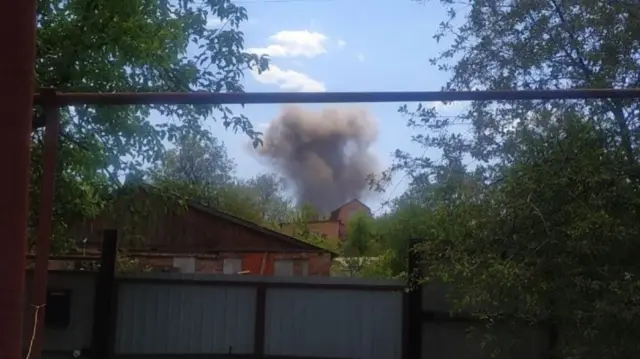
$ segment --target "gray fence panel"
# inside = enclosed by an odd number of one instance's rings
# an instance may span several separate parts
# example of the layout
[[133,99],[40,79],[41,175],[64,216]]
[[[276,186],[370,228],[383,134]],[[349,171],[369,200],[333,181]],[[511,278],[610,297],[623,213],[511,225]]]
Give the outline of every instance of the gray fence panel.
[[384,291],[284,289],[268,289],[267,294],[265,352],[269,355],[290,355],[338,358],[379,359],[400,358],[402,349],[402,294],[398,292]]
[[[95,285],[95,276],[85,273],[71,273],[49,272],[47,289],[58,290],[70,290],[70,321],[67,329],[44,327],[44,350],[65,353],[70,357],[74,350],[90,347],[92,337],[93,309]],[[25,317],[33,315],[29,306],[32,287],[32,273],[27,271],[26,286],[26,294]],[[31,339],[32,329],[25,328],[24,343],[23,348],[27,348]]]
[[122,282],[119,297],[116,342],[116,354],[137,354],[168,353],[181,354],[192,353],[196,354],[207,353],[251,353],[253,349],[253,338],[255,318],[255,305],[256,289],[251,287],[190,285],[160,282],[151,284]]

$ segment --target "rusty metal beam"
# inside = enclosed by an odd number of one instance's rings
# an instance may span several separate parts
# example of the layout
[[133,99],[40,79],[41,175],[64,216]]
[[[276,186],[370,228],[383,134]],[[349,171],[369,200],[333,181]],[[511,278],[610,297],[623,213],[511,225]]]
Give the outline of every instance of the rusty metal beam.
[[[441,91],[425,92],[337,92],[315,93],[218,93],[199,92],[179,93],[60,93],[56,98],[56,103],[61,106],[86,104],[97,105],[113,105],[210,104],[274,104],[297,103],[351,103],[408,102],[461,101],[531,100],[574,99],[595,99],[614,98],[619,99],[640,98],[640,88],[632,89],[589,89],[518,91],[467,91],[445,92]],[[43,101],[43,94],[34,94],[34,101],[37,105]]]
[[[36,258],[31,291],[29,316],[25,321],[27,328],[32,329],[32,338],[29,348],[30,359],[41,359],[44,337],[44,322],[46,307],[47,279],[53,220],[53,209],[55,190],[55,180],[57,153],[60,128],[60,108],[47,102],[44,106],[44,114],[46,118],[46,124],[44,140],[43,173],[40,196],[38,225],[36,235]],[[52,91],[49,95],[51,99],[55,99],[55,92]]]
[[22,359],[22,322],[24,303],[25,258],[27,238],[28,194],[30,138],[34,85],[36,0],[0,0],[0,49],[3,49],[0,58],[0,78],[3,82],[0,92],[0,163],[3,169],[2,184],[0,188],[0,227],[2,232],[0,259],[0,359]]

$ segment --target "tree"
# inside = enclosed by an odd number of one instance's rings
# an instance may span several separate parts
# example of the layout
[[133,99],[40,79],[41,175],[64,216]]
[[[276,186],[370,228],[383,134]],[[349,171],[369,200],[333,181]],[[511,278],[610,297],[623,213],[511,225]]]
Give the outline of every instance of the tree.
[[[244,52],[242,33],[239,29],[240,24],[247,19],[246,9],[226,0],[193,1],[189,0],[176,3],[165,1],[152,2],[134,1],[123,3],[116,1],[89,2],[76,1],[40,1],[38,9],[38,59],[36,71],[39,86],[56,88],[62,91],[189,91],[236,92],[244,90],[240,82],[244,70],[266,68],[266,59]],[[79,143],[96,145],[105,151],[103,159],[115,171],[139,169],[140,161],[147,162],[157,159],[163,148],[161,141],[165,137],[173,141],[186,133],[200,132],[202,120],[218,114],[224,125],[243,130],[254,139],[257,134],[245,116],[234,116],[229,108],[220,106],[201,106],[101,107],[81,106],[65,112],[65,133]],[[152,109],[163,115],[176,118],[181,121],[154,126],[146,119]],[[218,28],[207,26],[207,19],[220,19],[224,25]],[[123,156],[129,156],[132,160],[123,160]]]
[[284,179],[273,173],[263,173],[248,180],[245,184],[250,191],[254,193],[263,219],[268,222],[280,222],[284,221],[290,217],[292,210],[292,201],[283,194],[285,187]]
[[503,182],[487,187],[451,208],[443,206],[433,213],[425,214],[420,220],[428,220],[429,238],[422,246],[429,280],[444,280],[452,283],[452,295],[462,307],[483,308],[480,312],[486,318],[499,318],[508,313],[533,323],[546,319],[559,326],[558,352],[565,357],[591,358],[606,354],[613,358],[635,356],[640,348],[635,342],[627,341],[640,330],[637,324],[640,305],[638,294],[640,268],[634,259],[639,252],[637,214],[640,207],[640,188],[625,175],[626,157],[605,151],[600,145],[600,138],[591,126],[579,122],[564,125],[551,134],[522,133],[522,140],[527,143],[518,153],[514,165],[503,171]]
[[376,254],[377,240],[377,235],[374,220],[370,217],[362,213],[357,213],[351,217],[347,225],[347,230],[346,241],[343,248],[343,261],[346,270],[350,276],[362,275],[366,267],[376,266],[375,259],[368,257]]
[[317,212],[314,207],[308,204],[304,204],[296,209],[292,214],[293,232],[294,237],[296,237],[310,243],[317,244],[322,242],[322,238],[316,233],[310,230],[308,223],[313,220],[317,217]]
[[376,236],[373,219],[367,215],[362,213],[355,213],[349,220],[347,227],[347,233],[345,249],[345,254],[351,256],[365,256],[373,249],[376,243]]
[[155,176],[161,177],[166,180],[174,181],[213,188],[218,188],[230,183],[233,179],[233,174],[236,166],[233,160],[228,157],[227,151],[225,145],[216,138],[212,136],[208,136],[200,137],[192,135],[185,135],[180,138],[176,147],[167,151],[162,158],[160,162],[156,165]]
[[[240,24],[248,19],[246,10],[228,0],[186,1],[59,1],[39,0],[37,19],[37,51],[36,74],[38,87],[53,87],[60,91],[99,92],[186,91],[241,92],[243,71],[251,69],[261,71],[267,66],[268,59],[244,52]],[[219,119],[224,126],[243,131],[257,142],[259,136],[246,117],[234,114],[227,106],[79,106],[63,109],[60,175],[57,183],[56,206],[56,233],[65,233],[59,229],[82,217],[91,216],[101,201],[96,199],[97,194],[119,185],[121,175],[142,170],[143,164],[156,162],[164,152],[163,140],[175,141],[185,135],[204,134],[201,124],[207,118]],[[32,146],[32,218],[37,218],[37,189],[40,184],[42,142],[40,126],[44,123],[37,111]],[[153,125],[148,118],[152,110],[175,121]],[[214,27],[207,24],[208,19],[221,20],[222,26]]]
[[[402,107],[412,126],[429,132],[413,136],[420,144],[442,150],[442,162],[399,153],[396,169],[407,171],[412,179],[412,198],[419,198],[422,203],[402,204],[392,216],[399,216],[413,205],[412,215],[404,217],[403,236],[421,235],[428,280],[450,282],[457,309],[480,308],[477,313],[481,318],[531,321],[549,320],[560,328],[556,352],[560,357],[583,358],[611,357],[622,358],[638,356],[640,349],[630,338],[638,334],[638,267],[632,259],[639,254],[637,243],[638,179],[638,104],[625,100],[559,101],[520,101],[474,102],[465,113],[454,118],[438,116],[434,108],[420,106],[414,110]],[[635,40],[640,34],[639,9],[628,2],[581,1],[573,3],[552,0],[520,2],[443,0],[451,17],[434,37],[439,41],[452,34],[451,46],[431,62],[452,75],[444,90],[487,90],[636,87],[640,81],[639,43]],[[471,134],[455,133],[451,124],[470,125]],[[477,163],[473,171],[463,165],[471,158]]]
[[[94,153],[78,152],[68,146],[61,146],[58,152],[55,177],[55,192],[53,212],[53,221],[51,249],[51,253],[62,253],[67,252],[75,248],[75,242],[68,235],[69,227],[76,223],[79,218],[88,218],[99,214],[107,203],[108,189],[108,178],[98,173],[100,169],[93,160]],[[31,251],[35,242],[36,229],[39,223],[40,195],[43,172],[42,164],[43,160],[43,140],[42,131],[37,131],[32,137],[29,194],[30,207],[28,227],[29,250]]]
[[309,204],[304,204],[291,210],[288,215],[287,221],[291,226],[292,232],[287,231],[285,234],[290,235],[308,243],[324,248],[330,251],[337,252],[340,250],[337,238],[328,238],[326,234],[317,232],[311,229],[309,225],[309,221],[314,221],[317,217],[317,212],[313,206]]
[[169,150],[150,172],[150,180],[156,187],[179,195],[190,200],[195,200],[205,205],[256,223],[262,223],[261,213],[258,205],[259,203],[254,192],[248,190],[244,183],[235,179],[232,175],[236,165],[228,156],[225,145],[212,136],[199,137],[191,136],[182,136],[175,148]]
[[[640,34],[640,10],[627,1],[607,2],[588,0],[571,3],[554,0],[504,4],[498,0],[485,1],[475,0],[463,1],[442,0],[442,4],[449,7],[449,19],[441,24],[440,30],[433,36],[439,41],[450,35],[454,38],[451,46],[430,61],[453,75],[443,90],[486,90],[637,87],[640,82],[640,64],[637,60],[640,50],[640,45],[635,40]],[[635,101],[611,100],[577,102],[573,101],[555,100],[551,101],[520,101],[474,102],[466,113],[454,119],[438,117],[434,109],[421,106],[415,111],[402,110],[411,116],[411,124],[422,128],[443,129],[456,122],[470,124],[474,131],[473,141],[446,133],[439,136],[419,136],[415,139],[428,146],[443,147],[446,143],[455,144],[455,148],[448,146],[449,150],[470,153],[477,159],[488,163],[493,160],[511,162],[511,140],[518,126],[534,127],[542,130],[557,118],[578,115],[593,124],[600,132],[607,149],[624,152],[630,166],[629,171],[635,172],[637,149],[638,112],[640,108]],[[460,22],[459,13],[467,14]]]
[[213,202],[210,202],[210,205],[218,209],[257,224],[264,225],[264,220],[258,206],[258,201],[252,192],[246,190],[246,187],[241,183],[233,183],[224,186],[217,194]]
[[407,269],[409,245],[412,238],[424,238],[425,234],[420,229],[418,225],[419,219],[426,211],[419,205],[402,201],[397,203],[391,212],[376,218],[375,221],[380,240],[380,245],[383,250],[385,261],[379,265],[385,267],[391,276],[404,276]]

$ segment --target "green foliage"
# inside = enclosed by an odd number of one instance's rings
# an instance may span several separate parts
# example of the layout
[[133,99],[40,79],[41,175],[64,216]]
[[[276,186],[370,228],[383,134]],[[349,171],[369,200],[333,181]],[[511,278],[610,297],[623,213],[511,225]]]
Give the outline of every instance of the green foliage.
[[373,219],[368,215],[361,213],[357,213],[351,217],[347,225],[347,236],[344,251],[345,255],[355,257],[359,257],[369,255],[376,245],[377,237]]
[[154,177],[164,179],[164,180],[208,187],[220,187],[232,182],[236,165],[234,161],[228,157],[226,146],[216,138],[207,134],[201,135],[191,134],[181,136],[178,140],[176,147],[169,150],[162,156],[153,173]]
[[149,176],[153,184],[163,191],[176,194],[186,200],[192,200],[202,204],[257,223],[261,222],[260,214],[256,207],[256,200],[241,184],[236,182],[233,176],[235,165],[234,161],[229,158],[224,144],[214,137],[208,135],[202,136],[190,135],[181,137],[176,147],[168,151],[160,160],[150,172]]
[[139,259],[131,256],[124,250],[119,250],[116,257],[116,273],[130,273],[149,272],[153,269],[149,266],[141,263]]
[[221,189],[216,195],[215,200],[218,202],[214,202],[212,206],[226,212],[255,223],[260,224],[264,224],[264,219],[258,206],[258,202],[255,196],[242,185],[235,184],[233,185],[228,185]]
[[404,263],[398,265],[399,261],[406,260],[405,254],[406,250],[400,248],[402,241],[396,242],[400,238],[392,238],[391,223],[383,218],[375,219],[364,213],[357,213],[350,218],[347,227],[346,239],[340,250],[342,256],[334,262],[334,271],[342,275],[377,278],[388,278],[401,277],[404,269]]
[[232,182],[218,187],[208,186],[197,183],[188,183],[160,178],[153,181],[153,185],[159,188],[162,192],[174,194],[173,198],[169,198],[168,201],[176,201],[176,196],[183,201],[187,201],[191,200],[204,206],[210,207],[253,222],[258,224],[262,223],[262,218],[256,205],[256,201],[250,192],[246,191],[242,186]]
[[[423,216],[425,241],[421,247],[425,260],[427,280],[449,282],[459,309],[480,308],[477,314],[487,318],[502,317],[506,311],[531,323],[549,318],[561,328],[560,350],[562,354],[590,357],[604,353],[627,356],[639,349],[630,339],[638,332],[638,291],[640,268],[634,258],[640,251],[637,239],[640,231],[637,221],[640,201],[638,184],[629,180],[623,171],[627,164],[624,157],[609,153],[599,146],[599,137],[593,127],[575,122],[570,122],[545,134],[522,133],[522,142],[529,144],[519,152],[511,167],[503,169],[500,183],[489,185],[451,206],[443,204]],[[629,344],[617,346],[627,340]]]
[[[37,20],[37,51],[36,74],[38,87],[53,87],[61,91],[92,92],[132,92],[187,91],[242,92],[243,71],[266,69],[267,59],[245,52],[241,24],[248,19],[246,10],[228,0],[149,1],[145,0],[118,1],[38,0]],[[173,143],[187,136],[210,137],[201,125],[208,119],[218,120],[226,127],[242,131],[259,143],[259,135],[245,116],[234,114],[227,106],[189,106],[80,106],[62,109],[62,130],[56,187],[54,249],[66,250],[65,227],[83,218],[92,217],[103,209],[106,194],[121,184],[118,178],[122,175],[142,171],[144,164],[157,162],[165,152],[163,139]],[[42,135],[39,129],[32,135],[31,202],[30,228],[34,228],[37,220],[42,158]],[[174,121],[154,125],[148,120],[152,110]],[[208,18],[221,20],[222,25],[216,28],[207,25]]]
[[290,208],[287,212],[283,222],[288,224],[292,228],[292,232],[287,231],[286,235],[291,235],[298,239],[325,249],[337,253],[341,250],[340,246],[339,239],[335,238],[330,238],[325,235],[312,230],[309,225],[309,222],[317,219],[318,215],[314,207],[309,204],[304,204],[296,208]]
[[[640,229],[637,218],[640,203],[638,175],[638,104],[627,100],[553,101],[520,101],[474,102],[461,116],[441,117],[433,107],[399,108],[416,130],[413,140],[428,149],[438,149],[443,157],[439,160],[417,157],[399,151],[394,170],[406,171],[411,179],[410,189],[398,202],[386,221],[397,230],[396,238],[422,237],[421,251],[425,257],[426,280],[449,282],[457,310],[477,311],[479,318],[535,322],[544,319],[558,325],[559,339],[555,355],[565,358],[626,358],[638,356],[640,348],[632,338],[639,334],[638,266],[633,259],[640,254],[637,240]],[[444,90],[499,90],[528,89],[637,87],[640,79],[639,9],[624,1],[533,2],[465,1],[442,0],[452,18],[443,22],[435,40],[451,39],[450,46],[431,62],[452,75]],[[472,131],[459,132],[452,125],[468,125]]]
[[312,206],[308,205],[303,205],[294,212],[291,217],[293,226],[294,236],[298,238],[312,243],[319,242],[323,239],[318,235],[309,229],[309,222],[315,219],[316,215],[316,211]]
[[[392,267],[393,264],[396,260],[394,251],[386,249],[379,253],[374,257],[370,257],[356,264],[358,268],[357,275],[361,277],[387,279],[405,279],[405,272],[395,272]],[[347,263],[349,263],[350,258],[346,258]]]
[[424,238],[424,232],[420,230],[424,224],[421,217],[424,216],[424,211],[416,205],[403,205],[397,207],[392,213],[386,214],[375,219],[378,235],[380,239],[380,247],[386,251],[386,257],[384,264],[393,276],[400,275],[405,272],[407,268],[409,243],[412,238]]
[[306,203],[305,203],[298,207],[297,216],[298,220],[306,222],[313,221],[318,219],[319,213],[313,205]]
[[290,210],[290,202],[283,194],[283,187],[282,180],[273,174],[261,174],[247,181],[238,180],[233,177],[235,163],[228,156],[225,146],[214,137],[189,135],[182,137],[176,147],[168,151],[150,172],[150,178],[153,184],[165,191],[180,195],[184,199],[194,200],[203,205],[211,207],[255,223],[275,227],[278,219],[286,217]]
[[288,220],[291,216],[293,210],[292,199],[287,197],[282,193],[285,189],[285,183],[283,179],[277,175],[272,173],[265,173],[254,177],[243,183],[243,185],[256,199],[258,208],[264,221],[274,227],[278,226],[280,222]]
[[[64,146],[59,151],[55,176],[55,195],[54,199],[51,253],[58,254],[67,252],[75,248],[75,243],[68,235],[69,226],[75,223],[79,218],[92,217],[98,214],[107,203],[106,195],[108,191],[106,177],[95,173],[98,169],[87,164],[91,163],[88,157]],[[41,164],[43,160],[43,140],[42,131],[37,131],[32,137],[29,192],[30,198],[30,207],[28,229],[29,247],[31,251],[35,243],[36,229],[39,223],[41,186],[43,173]]]

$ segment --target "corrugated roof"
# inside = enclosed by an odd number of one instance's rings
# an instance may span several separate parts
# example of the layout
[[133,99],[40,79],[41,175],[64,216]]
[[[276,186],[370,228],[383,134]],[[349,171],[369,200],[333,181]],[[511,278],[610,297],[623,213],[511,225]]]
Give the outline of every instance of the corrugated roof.
[[[244,227],[250,230],[261,233],[275,240],[277,240],[299,248],[311,251],[320,251],[330,253],[333,255],[338,255],[336,253],[324,248],[309,243],[268,228],[225,212],[216,209],[201,203],[193,199],[186,199],[188,206],[212,216],[231,222]],[[148,191],[167,191],[147,183],[139,185],[141,188]],[[182,197],[178,193],[169,193],[177,198]]]

